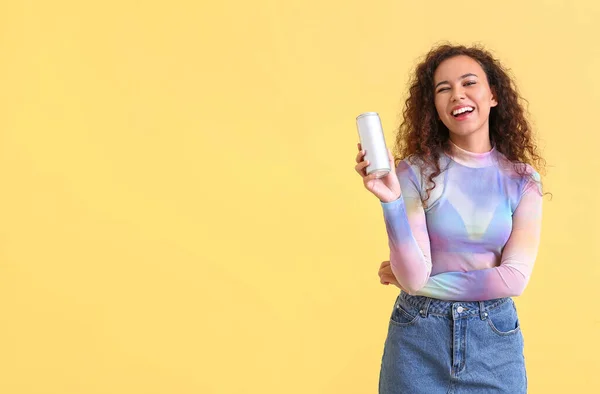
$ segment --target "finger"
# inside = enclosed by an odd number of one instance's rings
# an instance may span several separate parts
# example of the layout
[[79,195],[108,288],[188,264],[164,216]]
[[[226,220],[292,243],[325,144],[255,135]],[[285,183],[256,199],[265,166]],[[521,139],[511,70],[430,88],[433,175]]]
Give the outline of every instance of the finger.
[[384,267],[379,269],[378,274],[380,276],[392,276],[394,275],[390,268],[388,267]]
[[390,262],[389,260],[387,261],[383,261],[380,266],[382,268],[386,268],[384,267],[390,266]]
[[393,273],[388,269],[383,269],[381,275],[379,276],[388,280],[386,281],[393,281],[397,280],[397,279]]
[[388,270],[386,271],[384,271],[380,276],[383,278],[387,279],[387,281],[389,281],[396,280],[396,279],[395,275]]
[[359,163],[355,166],[355,170],[362,176],[366,176],[365,169],[370,163],[368,162],[370,161],[364,161]]
[[394,275],[392,275],[386,272],[382,272],[378,274],[381,282],[394,282],[397,280]]
[[364,182],[366,183],[373,180],[378,179],[376,173],[371,173],[373,174],[367,175],[364,178]]
[[359,141],[359,143],[357,143],[357,146],[359,151],[362,150],[362,145]]
[[381,284],[382,283],[388,283],[397,284],[399,285],[396,279],[388,276],[385,276],[380,279]]
[[358,163],[363,161],[366,153],[365,151],[361,149],[357,154],[355,160]]

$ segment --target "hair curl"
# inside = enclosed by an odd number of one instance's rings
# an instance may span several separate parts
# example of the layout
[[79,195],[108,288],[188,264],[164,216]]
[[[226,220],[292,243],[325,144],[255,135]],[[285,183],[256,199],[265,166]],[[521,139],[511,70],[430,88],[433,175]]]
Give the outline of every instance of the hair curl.
[[418,64],[410,82],[409,93],[403,112],[403,120],[399,127],[394,147],[396,164],[403,159],[411,156],[419,158],[426,167],[430,168],[428,179],[430,185],[426,190],[427,195],[424,202],[429,199],[431,191],[435,186],[434,178],[442,172],[439,162],[440,154],[449,148],[449,131],[437,115],[434,100],[434,74],[438,66],[445,60],[456,56],[465,55],[477,61],[481,66],[487,77],[488,82],[498,101],[498,105],[491,108],[489,119],[489,130],[491,144],[510,161],[514,164],[516,172],[522,177],[528,176],[525,164],[529,164],[539,172],[544,173],[546,162],[538,153],[531,126],[526,117],[522,101],[526,101],[520,95],[514,82],[500,62],[481,46],[466,47],[444,44],[432,48],[423,61]]

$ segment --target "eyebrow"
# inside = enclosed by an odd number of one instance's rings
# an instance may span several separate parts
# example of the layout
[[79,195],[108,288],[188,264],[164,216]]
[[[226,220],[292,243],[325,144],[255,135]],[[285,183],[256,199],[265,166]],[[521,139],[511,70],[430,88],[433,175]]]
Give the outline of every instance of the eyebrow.
[[[468,77],[470,76],[479,77],[475,74],[471,73],[468,73],[463,75],[458,79],[463,79]],[[449,82],[447,81],[442,81],[437,84],[436,84],[434,89],[437,89],[438,86],[442,84],[449,84]]]

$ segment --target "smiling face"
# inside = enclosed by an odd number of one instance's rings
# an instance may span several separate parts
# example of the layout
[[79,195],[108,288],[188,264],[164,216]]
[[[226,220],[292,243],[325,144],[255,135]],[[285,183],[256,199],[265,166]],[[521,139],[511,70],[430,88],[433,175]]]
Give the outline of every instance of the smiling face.
[[450,130],[451,138],[457,140],[468,138],[477,135],[489,138],[489,119],[490,109],[498,104],[496,98],[491,89],[484,71],[478,62],[467,56],[461,55],[444,60],[436,69],[434,75],[434,88],[435,106],[439,117],[446,127]]

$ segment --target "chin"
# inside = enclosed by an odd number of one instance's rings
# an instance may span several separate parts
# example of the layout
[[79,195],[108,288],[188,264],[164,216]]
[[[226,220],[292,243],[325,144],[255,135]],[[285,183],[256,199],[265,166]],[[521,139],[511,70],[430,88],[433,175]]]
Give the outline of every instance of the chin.
[[453,135],[463,137],[465,137],[476,133],[476,129],[472,128],[462,128],[460,129],[449,129],[450,134]]
[[449,132],[454,135],[462,137],[464,137],[478,133],[476,132],[482,128],[475,125],[469,125],[465,124],[458,128],[454,127],[455,128],[450,128],[448,127]]
[[459,132],[458,135],[464,136],[468,136],[477,134],[476,130],[471,130],[467,131]]

